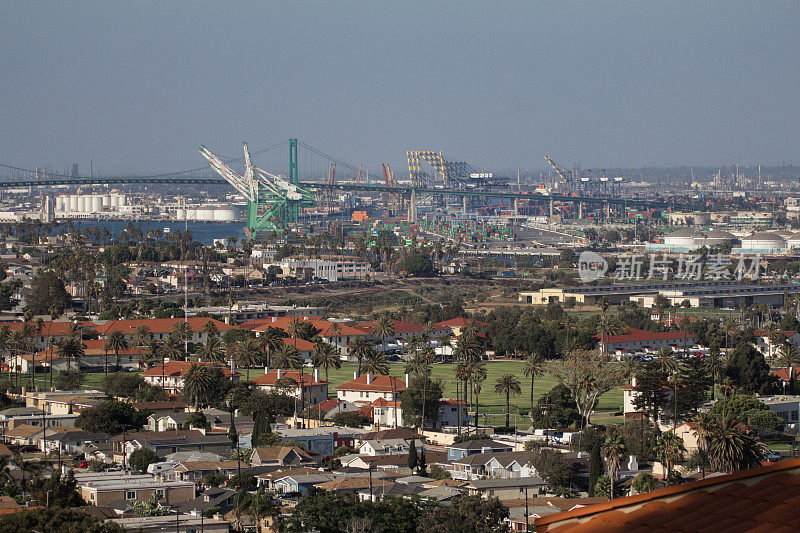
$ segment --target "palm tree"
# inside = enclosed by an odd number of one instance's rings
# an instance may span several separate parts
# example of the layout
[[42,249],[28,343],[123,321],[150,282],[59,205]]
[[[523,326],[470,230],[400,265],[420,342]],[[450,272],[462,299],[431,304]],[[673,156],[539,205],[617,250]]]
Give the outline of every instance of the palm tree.
[[370,337],[366,336],[357,336],[351,345],[349,351],[350,355],[356,357],[358,363],[357,368],[357,376],[362,375],[362,361],[372,349],[372,341]]
[[291,345],[283,343],[275,352],[273,356],[273,361],[276,367],[280,369],[298,369],[302,367],[302,361],[296,349]]
[[599,333],[601,334],[601,340],[604,355],[606,352],[607,338],[612,335],[619,334],[622,329],[621,325],[612,317],[609,316],[604,312],[601,316],[600,322],[598,326]]
[[255,366],[258,362],[260,354],[260,349],[258,341],[254,338],[250,338],[240,342],[237,347],[236,354],[237,364],[246,367],[246,380],[249,381],[249,372],[251,367]]
[[764,446],[754,437],[746,432],[740,421],[732,416],[725,416],[712,432],[708,452],[710,465],[716,470],[728,473],[749,468],[760,466],[764,453]]
[[475,401],[474,405],[475,411],[475,427],[477,433],[478,421],[478,411],[479,407],[478,398],[482,388],[482,382],[487,379],[488,375],[485,363],[482,361],[477,361],[468,365],[469,381],[471,385],[471,394],[474,395]]
[[435,355],[432,349],[429,346],[416,351],[413,357],[406,365],[405,371],[416,376],[424,378],[423,382],[422,397],[422,405],[421,428],[424,429],[425,423],[426,397],[428,379],[430,375],[432,361]]
[[726,341],[726,350],[730,347],[729,341],[729,337],[737,332],[740,328],[740,324],[736,319],[732,318],[727,318],[723,323],[723,329],[725,333]]
[[328,381],[328,373],[330,366],[339,369],[342,365],[341,360],[335,348],[326,342],[323,341],[315,345],[313,362],[315,367],[322,367],[325,371],[325,380]]
[[179,341],[184,343],[184,351],[188,357],[188,341],[192,339],[193,335],[193,332],[189,324],[185,319],[181,321],[176,323],[171,333],[171,337],[173,334],[177,339]]
[[161,386],[166,394],[165,371],[165,367],[166,359],[174,360],[182,356],[184,352],[179,339],[174,335],[170,334],[162,342],[158,348],[158,351],[161,357],[162,377],[161,382]]
[[697,437],[698,449],[701,459],[702,477],[705,478],[705,465],[708,460],[708,451],[712,436],[717,428],[717,421],[708,413],[700,413],[694,420],[692,424],[693,431]]
[[226,354],[223,341],[219,338],[214,336],[209,336],[204,344],[200,348],[198,355],[202,361],[209,361],[213,363],[218,363],[223,364],[226,360]]
[[[0,329],[0,350],[8,350],[11,346],[11,338],[12,334],[8,325],[4,324]],[[9,384],[11,381],[11,365],[9,365]],[[51,369],[52,367],[52,356],[51,358]]]
[[606,466],[611,483],[610,492],[610,498],[614,498],[614,483],[620,468],[620,465],[627,452],[626,447],[621,435],[616,432],[607,436],[601,448],[601,453],[606,462]]
[[267,368],[271,367],[271,363],[272,353],[285,343],[283,340],[285,336],[284,332],[280,329],[272,327],[268,327],[265,331],[260,334],[258,338],[261,347],[266,353],[266,360],[265,365]]
[[711,377],[711,385],[712,389],[711,394],[711,400],[715,400],[715,391],[717,382],[722,376],[723,367],[722,362],[721,352],[717,343],[714,343],[709,349],[708,357],[706,361],[708,372]]
[[386,354],[386,338],[395,334],[395,330],[394,325],[389,314],[383,313],[376,321],[373,328],[373,334],[376,336],[381,337],[382,343],[383,353]]
[[539,353],[530,353],[526,359],[524,364],[523,371],[525,376],[531,378],[530,407],[530,415],[533,420],[534,406],[534,380],[545,372],[545,360]]
[[214,321],[210,319],[204,323],[202,331],[206,334],[207,338],[214,337],[218,335],[219,331]]
[[183,384],[183,391],[188,401],[193,401],[194,409],[197,412],[200,398],[209,388],[213,383],[210,371],[210,367],[207,365],[194,363],[184,375]]
[[788,338],[784,337],[779,349],[781,354],[780,362],[787,368],[787,377],[791,382],[794,372],[794,368],[797,361],[800,356],[800,351],[790,342]]
[[499,377],[495,381],[495,392],[498,394],[504,394],[506,398],[506,427],[510,427],[510,395],[520,395],[521,393],[520,381],[511,373],[506,373]]
[[104,345],[106,357],[105,356],[104,372],[107,377],[107,372],[108,366],[107,357],[109,349],[115,353],[115,367],[119,370],[119,352],[129,349],[129,343],[121,331],[116,330],[111,332]]
[[70,364],[72,359],[76,359],[76,367],[77,365],[77,360],[84,356],[84,343],[78,339],[66,338],[57,344],[57,355],[61,358],[66,359],[68,370],[71,368]]
[[665,471],[665,479],[668,478],[672,471],[673,465],[682,460],[685,450],[683,440],[673,432],[667,432],[662,434],[658,437],[656,446],[660,459]]
[[[297,339],[300,335],[304,321],[297,317],[294,317],[290,319],[287,329],[293,340],[295,352],[297,352]],[[300,372],[300,394],[301,414],[305,409],[305,404],[304,400],[305,388],[304,369],[305,361],[301,359],[302,363],[299,368]],[[304,427],[304,419],[302,424]]]
[[365,373],[375,375],[389,375],[389,368],[386,355],[371,347],[371,348],[364,361],[364,369]]
[[139,364],[141,367],[141,357],[142,359],[141,349],[147,347],[147,343],[150,339],[151,329],[146,325],[141,325],[137,327],[135,335],[135,345],[137,348],[137,357],[139,360]]
[[231,290],[227,293],[226,297],[226,301],[229,307],[228,322],[231,325],[233,325],[232,316],[232,309],[233,305],[237,302],[237,297],[235,292]]

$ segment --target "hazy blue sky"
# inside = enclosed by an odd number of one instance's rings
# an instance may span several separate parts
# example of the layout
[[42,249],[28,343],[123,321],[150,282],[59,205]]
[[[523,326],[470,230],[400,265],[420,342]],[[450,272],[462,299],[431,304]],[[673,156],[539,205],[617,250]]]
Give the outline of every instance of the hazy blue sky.
[[0,123],[0,161],[27,167],[47,162],[59,169],[74,161],[112,172],[148,172],[185,169],[203,165],[195,147],[202,143],[224,154],[237,154],[243,138],[255,149],[295,136],[339,158],[377,168],[382,160],[403,169],[406,147],[439,148],[452,158],[494,168],[543,168],[545,152],[566,163],[579,160],[586,167],[800,161],[800,31],[800,2],[469,2],[350,2],[231,2],[227,1],[81,2],[5,1],[0,9]]

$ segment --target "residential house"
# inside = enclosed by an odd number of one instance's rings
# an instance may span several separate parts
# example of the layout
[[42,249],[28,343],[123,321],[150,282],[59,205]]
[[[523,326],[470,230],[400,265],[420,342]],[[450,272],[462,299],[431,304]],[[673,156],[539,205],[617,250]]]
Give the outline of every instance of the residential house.
[[379,455],[391,455],[408,454],[411,441],[406,439],[386,439],[382,440],[368,440],[363,442],[358,449],[358,453],[362,455],[374,456]]
[[250,459],[251,466],[279,466],[284,467],[291,466],[316,464],[315,460],[302,448],[294,446],[275,446],[271,447],[259,447],[254,449]]
[[670,347],[676,350],[682,349],[684,346],[689,347],[697,343],[697,336],[689,333],[680,331],[652,332],[631,328],[628,333],[619,335],[596,336],[599,342],[599,348],[606,353],[613,353],[619,350],[633,352],[647,349],[658,350],[663,347]]
[[535,475],[536,471],[532,464],[533,452],[524,451],[518,452],[486,453],[474,454],[452,461],[452,467],[451,478],[461,480],[472,480],[484,477],[499,478],[512,478],[529,477]]
[[168,400],[164,401],[144,402],[137,402],[132,404],[134,408],[141,411],[146,410],[152,411],[154,415],[161,415],[186,411],[188,407],[185,403],[179,400]]
[[179,512],[186,513],[195,512],[204,513],[212,509],[217,509],[222,515],[234,508],[236,491],[229,489],[218,487],[209,487],[195,498],[178,504],[175,506]]
[[483,453],[496,453],[509,452],[513,451],[513,447],[508,444],[495,441],[488,439],[477,439],[455,444],[453,444],[446,447],[447,461],[450,462],[472,455]]
[[[28,323],[33,326],[35,335],[32,337],[37,349],[43,349],[56,344],[68,336],[69,330],[73,323],[72,321],[43,321],[40,326],[36,321]],[[21,321],[4,321],[0,323],[0,328],[7,327],[11,333],[22,330],[26,324]],[[79,330],[87,330],[96,327],[96,323],[89,321],[80,321],[75,323]]]
[[205,434],[197,430],[178,430],[176,431],[152,432],[134,432],[121,435],[112,438],[114,457],[114,461],[121,464],[124,456],[128,456],[137,449],[148,448],[154,451],[159,457],[178,452],[201,451],[210,452],[229,457],[231,450],[231,442],[225,433],[215,434]]
[[277,493],[299,493],[304,494],[312,487],[321,483],[335,479],[335,475],[324,473],[311,474],[289,475],[275,481],[274,485]]
[[236,474],[239,469],[248,470],[250,466],[246,463],[233,460],[223,460],[221,461],[188,461],[178,464],[173,470],[175,478],[180,481],[188,481],[195,482],[202,481],[206,476],[217,473],[221,474],[227,479]]
[[194,344],[205,343],[209,334],[205,331],[205,325],[209,322],[213,323],[217,330],[222,333],[233,327],[220,321],[206,317],[190,317],[188,318],[142,319],[124,319],[111,321],[94,327],[102,339],[107,338],[112,332],[117,331],[121,332],[129,343],[134,344],[138,338],[138,328],[145,326],[150,330],[146,340],[157,341],[162,341],[168,337],[179,323],[187,322],[193,336],[187,341]]
[[93,407],[107,400],[105,393],[97,390],[80,390],[78,391],[44,391],[40,392],[28,391],[23,391],[22,397],[25,401],[26,407],[30,407],[45,410],[48,417],[52,415],[71,415],[79,412],[87,408]]
[[[185,374],[194,365],[204,365],[211,366],[212,362],[178,361],[168,361],[162,365],[155,366],[145,371],[141,374],[145,382],[151,385],[161,387],[167,392],[173,394],[178,394],[183,388],[183,382]],[[238,383],[242,374],[236,372],[232,372],[224,366],[221,370],[224,376],[234,383]]]
[[436,323],[435,325],[436,331],[449,330],[454,337],[460,337],[464,331],[468,326],[472,322],[472,326],[474,326],[479,333],[485,333],[489,325],[488,323],[478,321],[470,321],[469,319],[462,317],[458,317],[456,318]]
[[258,376],[252,380],[258,389],[267,392],[278,392],[289,395],[298,399],[302,397],[306,405],[316,405],[328,396],[328,382],[319,379],[319,369],[315,368],[311,373],[294,370],[275,369]]
[[353,447],[357,438],[366,431],[359,428],[351,428],[339,426],[318,426],[320,427],[305,429],[284,429],[276,430],[276,433],[284,440],[294,441],[299,446],[308,451],[316,453],[323,457],[331,457],[336,449],[343,446]]
[[[781,346],[786,343],[795,348],[800,347],[800,334],[796,331],[787,331],[781,330],[772,332],[769,330],[759,329],[753,331],[753,345],[761,354],[770,359],[781,356]],[[773,342],[773,334],[781,338],[780,342]]]
[[476,495],[480,495],[486,498],[491,498],[495,497],[501,499],[524,498],[526,494],[537,495],[543,490],[546,484],[540,477],[533,475],[532,476],[479,479],[472,479],[465,488],[469,494]]
[[378,375],[366,374],[356,377],[352,380],[336,387],[337,391],[337,397],[341,400],[348,401],[356,405],[364,406],[372,403],[380,398],[382,398],[390,402],[395,402],[400,401],[400,395],[407,389],[408,379],[406,375],[406,383],[394,377],[385,375]]
[[109,436],[104,433],[97,433],[80,430],[69,430],[50,435],[45,435],[47,439],[41,438],[37,444],[38,448],[46,453],[73,454],[81,454],[95,448],[98,444],[102,444],[108,442]]
[[79,472],[74,474],[77,482],[77,488],[84,501],[93,506],[105,506],[121,500],[129,502],[138,501],[149,501],[155,493],[160,497],[162,503],[170,505],[186,501],[195,498],[195,483],[179,481],[165,481],[157,480],[148,475],[130,475],[120,472]]
[[349,347],[356,338],[370,336],[370,333],[358,328],[338,322],[331,321],[322,319],[316,316],[301,316],[288,315],[280,317],[272,317],[270,321],[251,328],[258,335],[270,328],[276,328],[288,332],[290,323],[294,319],[298,319],[304,322],[308,322],[319,331],[318,335],[326,342],[336,347],[339,353],[342,358],[348,358],[349,354]]

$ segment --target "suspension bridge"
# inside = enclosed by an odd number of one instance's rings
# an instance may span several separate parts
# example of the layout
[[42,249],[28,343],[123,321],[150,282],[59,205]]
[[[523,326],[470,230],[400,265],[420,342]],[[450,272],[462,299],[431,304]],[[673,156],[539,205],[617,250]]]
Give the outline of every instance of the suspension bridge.
[[[332,192],[358,192],[387,195],[406,207],[409,222],[415,222],[420,197],[461,198],[465,209],[469,198],[508,199],[516,208],[520,199],[530,203],[549,204],[552,214],[553,204],[567,202],[581,206],[585,204],[659,209],[680,207],[691,208],[686,202],[680,203],[633,198],[570,194],[540,194],[528,191],[490,190],[485,180],[480,187],[472,187],[469,175],[478,169],[467,163],[446,161],[442,153],[429,150],[407,150],[409,169],[408,185],[397,183],[388,165],[383,165],[383,179],[362,169],[362,165],[356,166],[329,155],[297,139],[290,139],[281,143],[250,153],[245,142],[242,157],[225,158],[202,146],[198,150],[210,166],[148,176],[72,176],[37,169],[33,170],[0,163],[0,167],[25,177],[0,180],[0,189],[66,186],[118,185],[128,186],[145,184],[231,186],[248,200],[247,227],[251,232],[281,229],[298,222],[301,209],[316,205]],[[268,169],[285,168],[285,155],[280,155],[280,148],[288,148],[288,171],[284,174],[273,173],[253,163],[253,157],[257,155],[268,164],[261,164]],[[422,160],[431,165],[431,174],[424,172],[421,167]],[[301,167],[307,176],[314,176],[316,180],[300,179]],[[201,175],[210,167],[217,176]],[[237,171],[232,167],[244,162],[244,171]]]

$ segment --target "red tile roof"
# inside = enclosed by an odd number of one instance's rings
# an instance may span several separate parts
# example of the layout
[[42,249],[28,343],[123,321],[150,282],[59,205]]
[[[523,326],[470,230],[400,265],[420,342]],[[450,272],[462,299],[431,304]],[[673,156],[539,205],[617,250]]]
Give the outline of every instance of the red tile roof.
[[338,386],[335,389],[340,390],[371,391],[386,392],[401,392],[406,390],[406,386],[404,381],[390,376],[382,375],[371,376],[371,382],[367,384],[368,375],[364,374],[355,379]]
[[230,330],[232,326],[220,321],[206,317],[191,317],[187,319],[181,318],[149,319],[128,319],[112,321],[98,326],[94,328],[101,335],[108,335],[114,331],[119,331],[125,334],[135,334],[137,330],[140,326],[146,326],[150,329],[150,333],[168,333],[172,332],[178,323],[186,321],[193,332],[198,332],[203,330],[205,324],[209,321],[213,322],[220,332]]
[[[164,366],[164,373],[165,377],[180,377],[190,369],[192,365],[213,365],[209,362],[183,361],[167,361]],[[142,376],[149,376],[158,377],[162,376],[162,365],[159,365],[142,372]],[[232,375],[229,368],[225,367],[220,367],[224,375],[229,377]],[[235,376],[240,376],[241,374],[236,371]]]
[[[44,321],[41,330],[37,335],[46,336],[62,336],[66,335],[72,322],[68,321]],[[25,323],[21,321],[4,321],[0,323],[0,328],[7,325],[10,331],[17,331],[22,329]],[[96,323],[88,321],[82,321],[77,324],[83,328],[91,328],[96,326]],[[37,323],[31,320],[30,324],[38,329]]]
[[[300,372],[296,370],[281,370],[281,378],[291,378],[300,385],[302,378],[302,383],[307,386],[322,385],[326,385],[330,383],[321,380],[319,381],[314,380],[313,373],[303,372],[302,377]],[[279,370],[275,369],[266,374],[262,374],[252,380],[256,385],[270,386],[274,386],[279,378],[278,377]]]
[[314,345],[312,342],[299,338],[295,339],[288,337],[283,339],[285,345],[295,347],[295,344],[298,351],[303,352],[310,352],[314,350]]
[[265,331],[270,328],[276,328],[284,330],[288,333],[290,321],[294,318],[300,318],[302,322],[309,322],[316,328],[320,330],[320,336],[324,337],[339,336],[359,336],[367,334],[363,330],[340,323],[340,332],[333,331],[334,322],[314,317],[301,317],[288,316],[284,317],[280,317],[258,326],[252,328],[252,330],[258,332]]
[[[419,325],[401,321],[392,319],[391,321],[395,333],[417,332],[421,332],[425,331],[426,327],[425,325]],[[377,324],[378,320],[373,320],[357,324],[356,327],[368,333],[373,333],[375,325]]]
[[800,459],[791,459],[763,467],[689,483],[661,488],[645,494],[615,499],[610,502],[592,505],[536,519],[536,532],[566,533],[652,531],[690,532],[745,531],[800,531],[800,513],[796,510],[800,504]]
[[784,367],[772,373],[772,375],[783,381],[790,381],[792,375],[797,376],[798,374],[798,367],[791,367],[792,373],[789,368]]
[[[469,324],[470,320],[466,318],[462,317],[459,317],[440,322],[436,324],[437,329],[450,328],[464,328]],[[489,326],[489,324],[484,322],[478,321],[473,322],[476,326],[485,327]]]
[[[698,337],[695,335],[679,331],[657,332],[651,332],[634,328],[631,328],[628,334],[618,335],[610,335],[605,337],[604,342],[609,343],[645,341],[658,340],[676,340],[685,338],[689,339]],[[601,339],[601,336],[597,335],[596,338]]]
[[[84,355],[89,356],[105,355],[105,340],[101,339],[96,339],[88,340],[86,339],[82,341],[84,348]],[[142,352],[142,349],[135,346],[129,346],[129,348],[125,350],[120,350],[119,355],[136,355]],[[37,353],[37,356],[43,356],[47,355],[49,361],[49,355],[52,353],[57,360],[58,358],[56,345]],[[107,353],[110,357],[115,355],[114,351],[109,349]]]

